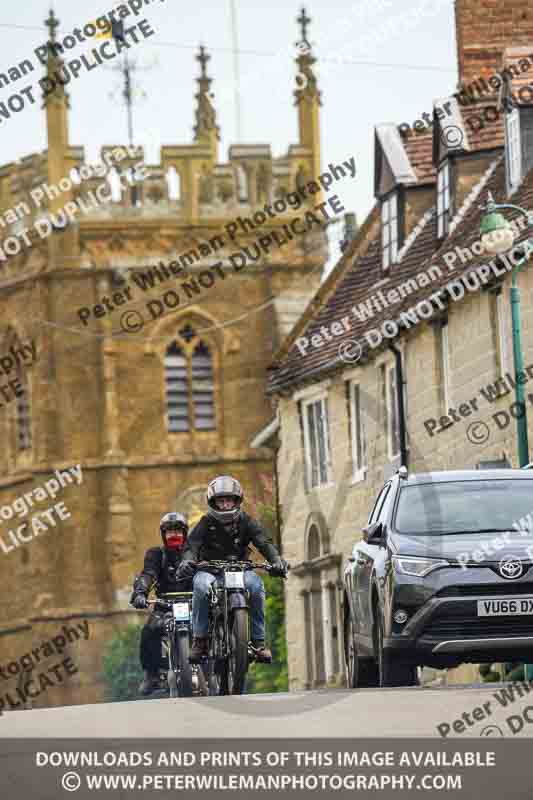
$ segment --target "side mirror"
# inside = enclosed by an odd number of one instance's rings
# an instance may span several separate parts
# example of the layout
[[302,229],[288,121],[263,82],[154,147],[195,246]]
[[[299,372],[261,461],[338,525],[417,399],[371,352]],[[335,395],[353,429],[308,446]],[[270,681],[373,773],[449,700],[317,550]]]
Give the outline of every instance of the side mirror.
[[369,544],[379,545],[383,544],[383,526],[381,522],[376,522],[363,529],[363,540]]

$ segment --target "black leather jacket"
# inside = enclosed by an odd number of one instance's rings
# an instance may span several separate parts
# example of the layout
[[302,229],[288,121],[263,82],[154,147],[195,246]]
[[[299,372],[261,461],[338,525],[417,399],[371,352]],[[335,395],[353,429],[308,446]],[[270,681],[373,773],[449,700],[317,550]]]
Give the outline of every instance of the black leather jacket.
[[139,592],[147,595],[153,587],[157,596],[170,592],[192,591],[192,580],[188,578],[177,578],[176,574],[182,559],[183,552],[167,549],[161,546],[148,549],[145,554],[143,570],[134,580],[132,597]]
[[270,564],[279,557],[279,553],[267,536],[262,527],[246,513],[242,512],[239,519],[229,526],[224,526],[209,515],[204,515],[189,534],[183,554],[183,561],[223,560],[230,556],[235,556],[240,560],[246,560],[249,556],[249,545],[253,544]]

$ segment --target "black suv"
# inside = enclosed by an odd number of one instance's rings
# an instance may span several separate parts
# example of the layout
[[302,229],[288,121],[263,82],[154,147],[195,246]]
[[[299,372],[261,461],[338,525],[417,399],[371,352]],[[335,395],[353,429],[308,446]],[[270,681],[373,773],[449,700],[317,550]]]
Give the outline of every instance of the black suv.
[[344,574],[344,644],[349,687],[415,685],[418,665],[440,668],[456,666],[464,662],[477,663],[515,661],[533,662],[533,472],[515,469],[456,471],[409,475],[403,466],[380,492],[363,533],[363,539],[355,544]]

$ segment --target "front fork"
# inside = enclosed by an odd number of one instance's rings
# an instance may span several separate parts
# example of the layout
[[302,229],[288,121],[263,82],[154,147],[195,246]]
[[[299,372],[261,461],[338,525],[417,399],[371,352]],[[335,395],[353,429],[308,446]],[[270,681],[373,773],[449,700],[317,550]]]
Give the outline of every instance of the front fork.
[[230,636],[231,628],[230,624],[233,610],[237,608],[245,608],[249,610],[249,592],[245,588],[244,592],[240,589],[226,589],[224,592],[223,619],[224,619],[224,648],[223,657],[226,658],[230,655]]

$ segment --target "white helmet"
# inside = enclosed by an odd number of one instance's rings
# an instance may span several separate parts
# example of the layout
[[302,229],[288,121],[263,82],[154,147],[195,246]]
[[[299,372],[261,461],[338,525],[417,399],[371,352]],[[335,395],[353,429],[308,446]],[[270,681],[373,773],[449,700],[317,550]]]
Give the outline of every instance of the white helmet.
[[[241,513],[240,506],[243,500],[243,491],[239,482],[230,476],[219,476],[209,483],[207,490],[208,515],[220,522],[225,524],[238,519]],[[232,510],[222,511],[216,508],[215,501],[222,497],[232,497],[235,501],[235,506]]]

